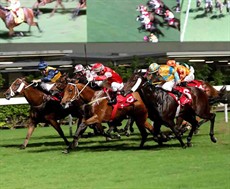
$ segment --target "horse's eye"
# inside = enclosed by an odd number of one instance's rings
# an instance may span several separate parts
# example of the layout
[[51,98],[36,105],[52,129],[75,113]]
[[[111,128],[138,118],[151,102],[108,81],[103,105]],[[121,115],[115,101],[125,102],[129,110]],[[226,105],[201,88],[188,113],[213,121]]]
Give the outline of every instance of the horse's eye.
[[72,93],[72,89],[68,89],[68,92],[71,93]]

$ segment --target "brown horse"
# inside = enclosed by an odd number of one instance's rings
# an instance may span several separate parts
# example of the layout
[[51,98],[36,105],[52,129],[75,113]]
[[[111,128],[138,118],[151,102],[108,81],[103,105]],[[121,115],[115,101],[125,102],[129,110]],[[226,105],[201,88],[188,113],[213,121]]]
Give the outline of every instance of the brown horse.
[[136,99],[132,104],[121,109],[118,108],[116,112],[113,115],[114,118],[111,120],[113,109],[113,107],[107,104],[108,102],[108,98],[107,94],[103,91],[94,91],[89,87],[83,84],[79,83],[68,83],[68,84],[64,91],[64,96],[61,102],[62,105],[65,106],[71,103],[74,99],[79,98],[83,99],[86,102],[88,102],[84,109],[85,113],[85,121],[82,122],[80,126],[76,131],[72,144],[68,147],[65,153],[68,153],[72,149],[77,146],[79,138],[84,132],[88,126],[93,124],[105,122],[109,122],[113,123],[120,122],[128,115],[134,118],[142,137],[140,147],[143,147],[148,135],[146,129],[153,133],[153,127],[147,122],[148,114],[147,109],[140,96],[137,92],[131,94]]
[[192,146],[191,141],[193,134],[195,130],[198,126],[198,122],[195,117],[197,116],[203,119],[209,120],[211,122],[210,127],[210,131],[209,135],[212,142],[216,142],[216,138],[214,136],[214,130],[215,114],[210,112],[210,107],[207,96],[204,91],[196,87],[187,87],[187,89],[190,94],[192,99],[191,104],[185,104],[184,106],[180,106],[176,100],[167,92],[160,88],[153,85],[149,83],[142,73],[135,73],[129,80],[127,83],[129,83],[128,87],[124,90],[129,90],[133,84],[138,82],[138,86],[134,87],[139,93],[147,107],[149,112],[149,118],[154,121],[154,125],[155,135],[161,132],[160,131],[161,125],[165,125],[171,129],[180,143],[183,148],[186,146],[182,140],[181,136],[177,129],[174,119],[176,117],[178,117],[189,122],[193,126],[187,138],[187,146]]
[[9,100],[12,97],[16,95],[20,94],[24,96],[28,102],[30,106],[29,118],[28,131],[25,139],[23,144],[21,146],[22,149],[25,149],[28,143],[31,136],[38,123],[46,123],[51,124],[63,139],[66,145],[70,145],[62,130],[58,121],[59,120],[64,118],[68,115],[72,113],[73,116],[75,116],[74,111],[77,115],[76,111],[78,110],[72,110],[71,108],[65,109],[63,109],[59,102],[54,100],[52,100],[52,96],[45,93],[33,86],[34,83],[28,84],[25,80],[24,78],[17,78],[11,85],[8,90],[4,93],[5,97]]
[[50,15],[50,17],[53,16],[57,9],[59,5],[61,6],[64,11],[65,9],[65,8],[62,2],[62,0],[41,0],[37,0],[34,4],[32,8],[35,12],[35,16],[38,17],[38,16],[41,12],[39,9],[40,6],[45,6],[46,4],[53,3],[55,1],[56,1],[56,2],[55,6]]
[[[15,27],[21,24],[22,23],[16,23],[13,15],[10,11],[6,9],[2,6],[0,4],[0,16],[3,21],[8,29],[9,29],[9,36],[11,37],[15,34],[14,30],[14,26]],[[31,26],[36,26],[38,28],[39,32],[43,32],[42,31],[39,26],[37,22],[34,21],[34,16],[33,11],[32,9],[23,7],[24,18],[23,22],[28,24],[29,26],[29,32],[31,32]]]

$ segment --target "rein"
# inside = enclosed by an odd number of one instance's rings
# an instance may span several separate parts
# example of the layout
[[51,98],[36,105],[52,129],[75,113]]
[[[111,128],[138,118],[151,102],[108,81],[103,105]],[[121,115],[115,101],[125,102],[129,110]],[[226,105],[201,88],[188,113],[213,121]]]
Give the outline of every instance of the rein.
[[76,99],[78,99],[80,95],[86,87],[88,85],[89,85],[90,82],[88,81],[84,87],[83,86],[82,90],[78,91],[80,90],[78,89],[76,84],[74,83],[67,83],[74,86],[75,90],[74,89],[75,93],[74,95],[71,99],[70,102],[72,102]]

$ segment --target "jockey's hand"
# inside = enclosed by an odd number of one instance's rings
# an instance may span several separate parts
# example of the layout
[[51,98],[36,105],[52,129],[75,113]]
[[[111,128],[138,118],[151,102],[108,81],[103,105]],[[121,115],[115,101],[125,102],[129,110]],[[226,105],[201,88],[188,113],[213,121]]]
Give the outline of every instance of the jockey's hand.
[[37,83],[41,82],[41,79],[36,79],[38,80],[32,80],[33,83]]
[[94,80],[94,79],[93,75],[91,73],[87,73],[86,76],[86,77],[89,83],[90,82]]

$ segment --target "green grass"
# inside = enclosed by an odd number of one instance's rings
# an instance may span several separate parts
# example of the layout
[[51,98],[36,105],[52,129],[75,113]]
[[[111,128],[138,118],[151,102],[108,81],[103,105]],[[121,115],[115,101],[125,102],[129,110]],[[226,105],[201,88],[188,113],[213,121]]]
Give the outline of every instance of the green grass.
[[[89,0],[87,10],[87,20],[88,38],[88,42],[143,42],[143,36],[150,34],[147,32],[143,32],[139,33],[137,29],[141,23],[136,21],[136,17],[140,14],[136,10],[137,6],[141,4],[145,4],[145,1],[133,0],[115,0],[111,1],[105,0]],[[159,25],[159,29],[163,32],[165,36],[159,38],[159,41],[179,41],[180,37],[180,32],[174,28],[160,27]],[[164,3],[170,8],[176,5],[176,2],[171,0],[165,0]],[[177,18],[181,18],[179,13],[174,13]],[[157,16],[157,18],[163,21],[163,19]]]
[[[210,14],[205,15],[203,7],[204,7],[204,3],[202,0],[202,4],[200,9],[196,8],[196,2],[195,0],[191,0],[191,4],[190,9],[188,16],[187,27],[185,28],[184,35],[184,41],[204,41],[202,42],[209,41],[230,41],[230,15],[226,10],[226,5],[223,9],[223,14],[220,14],[219,10],[214,9],[212,14],[208,13]],[[182,5],[181,18],[181,30],[182,30],[185,23],[186,12],[188,5],[188,1],[190,0],[184,0]]]
[[[179,142],[175,140],[168,142],[164,147],[160,147],[152,141],[150,136],[143,150],[139,150],[140,136],[135,126],[135,133],[128,137],[122,136],[121,140],[106,142],[103,137],[83,138],[80,140],[78,150],[66,155],[61,153],[65,146],[62,140],[58,136],[55,130],[51,127],[37,128],[29,143],[27,149],[23,150],[18,149],[19,145],[23,142],[27,129],[7,130],[0,130],[0,185],[2,189],[54,189],[76,188],[83,189],[153,189],[151,188],[162,189],[229,189],[230,185],[230,163],[229,159],[230,151],[230,130],[229,123],[224,123],[224,113],[217,113],[215,132],[218,141],[215,145],[210,141],[208,133],[209,127],[208,123],[202,126],[198,135],[193,137],[193,148],[183,149],[179,146]],[[63,126],[65,134],[68,135],[69,131],[67,126]]]

